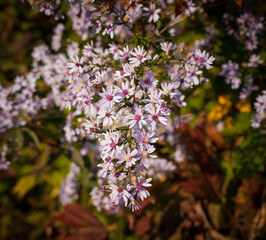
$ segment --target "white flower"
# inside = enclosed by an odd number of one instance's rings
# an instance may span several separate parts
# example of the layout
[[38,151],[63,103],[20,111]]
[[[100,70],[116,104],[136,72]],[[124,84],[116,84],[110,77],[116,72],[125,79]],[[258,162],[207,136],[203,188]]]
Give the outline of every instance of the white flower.
[[70,70],[69,73],[77,73],[75,72],[83,73],[83,66],[82,68],[83,62],[83,57],[80,58],[80,60],[76,54],[75,58],[73,57],[71,57],[72,62],[67,64],[67,66]]
[[156,129],[156,124],[160,124],[165,125],[167,124],[167,120],[164,116],[163,118],[160,107],[155,108],[153,105],[147,105],[146,107],[146,111],[150,114],[147,114],[147,118],[149,125],[150,127],[151,125],[151,129],[154,130]]
[[113,111],[110,110],[110,108],[104,108],[99,111],[98,119],[103,119],[103,124],[104,128],[106,126],[112,126],[114,124],[114,120],[118,119],[117,118],[117,114]]
[[137,123],[140,129],[144,126],[142,125],[146,125],[145,116],[143,115],[143,111],[141,107],[136,107],[134,111],[134,114],[130,113],[129,113],[127,117],[128,121],[127,126],[128,124],[129,128],[133,128]]
[[124,47],[123,50],[118,50],[119,57],[121,58],[125,58],[130,56],[131,52],[131,50],[130,50],[128,45]]
[[151,182],[152,178],[145,179],[144,180],[142,176],[139,176],[135,185],[130,186],[130,190],[134,189],[133,195],[137,195],[137,199],[141,199],[142,201],[149,196],[150,196],[149,192],[145,189],[145,187],[149,187],[153,185],[149,182]]
[[103,134],[104,138],[105,139],[100,139],[100,144],[102,147],[102,152],[104,156],[114,156],[116,152],[117,153],[121,152],[121,148],[122,150],[123,146],[124,145],[120,146],[118,144],[120,140],[121,136],[119,132],[108,132]]
[[130,64],[133,64],[135,66],[139,66],[141,62],[142,63],[148,59],[145,57],[147,53],[144,49],[144,48],[139,46],[136,48],[134,48],[134,52],[131,52],[131,56],[132,55],[136,57],[129,58]]
[[148,22],[152,22],[153,21],[154,23],[158,21],[160,17],[158,13],[162,10],[160,9],[155,9],[155,5],[154,3],[150,3],[149,8],[145,7],[143,9],[149,13],[145,13],[145,15],[149,15],[149,17]]
[[160,43],[161,47],[162,50],[166,52],[166,54],[170,53],[168,52],[174,50],[176,48],[176,44],[175,46],[172,42],[167,43],[169,42],[162,42],[164,43]]
[[256,67],[260,64],[264,62],[259,58],[261,57],[255,54],[252,54],[249,59],[249,63],[246,65],[249,67]]
[[116,184],[110,184],[110,188],[111,192],[109,195],[110,198],[114,204],[115,205],[125,205],[123,206],[127,207],[128,201],[129,197],[130,199],[131,194],[121,186],[117,186]]
[[155,136],[154,138],[155,132],[149,132],[143,131],[139,131],[137,136],[137,140],[138,144],[143,144],[144,146],[145,147],[150,144],[154,143],[160,138],[155,138]]
[[172,97],[173,96],[177,94],[175,91],[175,84],[171,83],[166,84],[168,83],[164,82],[162,82],[164,83],[161,83],[162,90],[162,94],[167,96],[168,95]]
[[103,92],[104,93],[99,93],[99,95],[103,98],[100,101],[100,103],[109,108],[113,108],[114,104],[120,102],[121,98],[121,96],[117,96],[116,93],[116,89],[111,86],[108,86],[106,89],[102,88]]
[[143,146],[145,145],[140,144],[138,150],[138,159],[141,159],[140,164],[144,164],[145,167],[147,168],[145,165],[146,161],[148,160],[146,159],[153,158],[157,158],[157,156],[150,153],[153,153],[155,151],[155,147],[151,145],[149,145],[145,147]]
[[120,88],[116,86],[117,94],[121,96],[122,96],[122,98],[128,97],[133,95],[134,93],[134,87],[130,88],[129,82],[127,80],[126,82],[122,82],[122,88]]
[[126,162],[126,163],[125,167],[128,168],[135,164],[137,160],[135,157],[138,151],[136,150],[138,149],[135,149],[131,152],[130,148],[128,148],[127,151],[122,150],[118,157],[119,161],[116,163],[121,164],[124,162]]
[[[103,160],[105,160],[104,163],[98,164],[97,167],[102,168],[98,173],[99,176],[103,178],[107,178],[106,177],[108,173],[109,172],[110,172],[114,169],[114,165],[112,161],[113,159],[110,157],[108,157]],[[102,157],[103,159],[103,156]]]

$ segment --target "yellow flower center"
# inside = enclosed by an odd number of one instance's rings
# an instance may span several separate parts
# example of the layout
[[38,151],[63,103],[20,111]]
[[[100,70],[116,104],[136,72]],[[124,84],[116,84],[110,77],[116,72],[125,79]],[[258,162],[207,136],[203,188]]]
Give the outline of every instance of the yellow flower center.
[[148,156],[148,155],[147,151],[143,151],[142,153],[142,157],[145,158],[149,157]]
[[128,154],[127,153],[124,157],[124,160],[128,162],[129,161],[131,160],[131,156]]
[[169,94],[169,89],[167,88],[164,89],[164,93],[165,95]]

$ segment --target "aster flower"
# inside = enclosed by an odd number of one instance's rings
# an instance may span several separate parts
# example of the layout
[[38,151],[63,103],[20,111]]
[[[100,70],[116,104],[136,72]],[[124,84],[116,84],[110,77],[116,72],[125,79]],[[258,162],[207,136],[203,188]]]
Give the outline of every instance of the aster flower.
[[150,90],[149,88],[149,92],[148,97],[150,98],[143,99],[142,102],[146,102],[152,104],[152,105],[156,105],[161,106],[161,104],[165,101],[161,98],[162,92],[163,91],[156,89],[158,88],[151,88]]
[[161,83],[162,90],[162,94],[167,96],[168,95],[172,97],[177,94],[175,91],[175,84],[171,83],[168,83],[165,82]]
[[137,153],[137,149],[135,149],[132,151],[131,152],[130,148],[126,148],[128,149],[126,151],[122,150],[118,157],[119,161],[118,160],[117,164],[121,164],[125,162],[126,162],[126,163],[125,167],[128,168],[135,164],[137,160],[135,157]]
[[147,54],[147,53],[144,49],[144,47],[137,46],[139,47],[133,49],[135,50],[130,54],[134,56],[134,57],[129,58],[130,64],[133,64],[135,66],[139,66],[141,62],[142,63],[148,59],[145,57]]
[[85,45],[83,51],[82,49],[82,54],[87,57],[91,57],[93,58],[97,56],[94,52],[93,49],[94,51],[94,44],[92,40],[90,43],[88,43]]
[[109,171],[110,173],[114,168],[114,163],[112,162],[113,158],[111,157],[106,157],[102,156],[102,159],[104,159],[104,162],[100,164],[99,164],[96,166],[102,169],[98,172],[98,175],[103,178],[107,178],[106,177]]
[[145,114],[144,116],[143,111],[141,107],[135,107],[134,114],[130,113],[127,116],[128,121],[127,126],[128,124],[129,128],[133,128],[137,123],[139,127],[141,130],[144,124],[145,125],[147,124],[145,120]]
[[111,44],[109,44],[110,49],[109,47],[111,53],[112,53],[114,57],[114,61],[115,60],[119,59],[119,46],[113,43]]
[[83,57],[80,58],[80,60],[76,54],[75,58],[73,57],[71,57],[72,62],[67,64],[67,66],[70,70],[69,69],[69,73],[75,73],[80,72],[78,73],[83,73],[83,66],[82,68],[83,62]]
[[176,95],[175,94],[174,101],[177,105],[178,107],[182,107],[187,105],[186,101],[185,103],[184,100],[185,96],[180,93]]
[[161,47],[161,48],[165,53],[166,51],[167,56],[168,55],[169,51],[171,51],[175,49],[176,48],[176,44],[175,46],[172,42],[167,43],[169,42],[162,42],[164,43],[160,43]]
[[120,140],[121,136],[119,132],[108,132],[103,134],[104,139],[102,139],[100,140],[100,144],[102,148],[102,152],[104,156],[114,156],[116,152],[117,153],[121,152],[121,150],[123,147],[123,145],[119,146],[118,144]]
[[147,168],[145,165],[147,159],[152,158],[157,158],[157,156],[152,154],[155,150],[154,146],[150,145],[147,145],[145,148],[144,145],[140,144],[138,150],[138,160],[140,160],[140,163],[144,165]]
[[114,36],[113,28],[113,24],[111,23],[105,23],[107,24],[103,27],[105,27],[103,31],[102,35],[109,34],[112,39]]
[[70,170],[63,183],[60,190],[59,195],[59,199],[60,201],[64,206],[72,202],[73,200],[78,198],[78,192],[77,194],[78,187],[78,183],[76,179],[76,177],[80,172],[80,168],[74,163],[72,163],[70,167]]
[[131,196],[130,198],[130,202],[128,206],[128,207],[132,209],[132,212],[139,210],[141,207],[139,203]]
[[134,87],[131,87],[130,89],[129,81],[125,81],[127,82],[122,82],[122,84],[121,88],[120,88],[116,86],[117,94],[123,98],[131,96],[134,94]]
[[119,186],[115,184],[110,184],[110,188],[111,192],[109,195],[110,198],[114,205],[125,205],[123,206],[127,207],[129,198],[131,197],[131,194],[121,186]]
[[264,62],[259,58],[261,57],[255,54],[252,54],[249,59],[249,62],[247,64],[248,67],[256,67],[260,64]]
[[127,16],[129,20],[130,23],[133,23],[137,21],[137,19],[139,19],[142,15],[142,7],[143,5],[136,2],[133,6],[133,7],[129,9]]
[[193,55],[189,61],[190,63],[199,64],[197,65],[201,68],[206,67],[204,68],[208,69],[212,68],[213,61],[216,59],[212,56],[209,56],[209,53],[208,53],[204,50],[202,53],[200,49],[196,49]]
[[151,125],[151,129],[154,130],[156,129],[156,125],[163,124],[161,125],[166,125],[167,123],[167,119],[162,115],[160,107],[155,107],[152,105],[147,105],[146,107],[146,111],[148,112],[147,116],[147,120],[149,124],[150,127]]
[[8,148],[6,144],[4,144],[1,150],[0,161],[0,170],[7,170],[10,164],[10,162],[6,160],[6,154],[8,150]]
[[141,84],[144,89],[147,88],[153,88],[157,86],[158,80],[155,79],[155,74],[151,71],[149,71],[145,73],[145,79],[139,78]]
[[98,113],[99,114],[97,118],[103,120],[103,127],[107,126],[111,126],[115,123],[114,122],[117,118],[117,114],[109,108],[105,108],[101,109]]
[[198,67],[195,65],[191,65],[187,64],[185,65],[186,73],[186,79],[188,83],[192,83],[194,85],[198,85],[200,83],[199,80],[198,76],[196,76],[202,74],[202,71],[198,70]]
[[159,138],[155,138],[155,136],[154,138],[155,132],[146,132],[144,129],[143,131],[139,131],[137,137],[137,143],[139,144],[143,144],[144,147],[146,147],[146,146],[156,142]]
[[154,23],[158,21],[160,17],[158,13],[162,10],[160,9],[155,9],[155,5],[154,3],[150,3],[149,8],[145,7],[143,8],[145,12],[146,10],[148,13],[143,14],[145,15],[149,15],[149,17],[148,22],[152,22],[153,21]]
[[117,81],[121,80],[119,79],[124,79],[125,77],[130,76],[130,73],[123,70],[121,71],[116,71],[114,80]]
[[137,199],[141,199],[142,201],[149,196],[150,196],[149,192],[144,188],[147,187],[145,188],[152,186],[151,182],[152,178],[145,179],[144,180],[142,176],[138,176],[135,184],[130,186],[130,190],[134,190],[133,193],[133,195],[137,195]]
[[124,50],[118,50],[119,57],[123,59],[124,58],[129,57],[131,54],[131,50],[130,50],[128,45],[127,45],[122,49]]
[[123,70],[128,73],[131,75],[129,75],[132,80],[135,78],[136,74],[135,70],[134,69],[134,65],[131,65],[127,63],[128,64],[123,65]]
[[99,95],[103,98],[100,101],[100,103],[109,108],[111,108],[113,107],[115,103],[117,103],[121,100],[121,96],[117,96],[116,93],[116,89],[111,86],[110,86],[105,89],[103,87],[103,93],[99,93]]
[[264,94],[257,97],[256,100],[255,104],[254,104],[256,111],[257,112],[261,114],[262,113],[266,110],[266,91],[264,91]]

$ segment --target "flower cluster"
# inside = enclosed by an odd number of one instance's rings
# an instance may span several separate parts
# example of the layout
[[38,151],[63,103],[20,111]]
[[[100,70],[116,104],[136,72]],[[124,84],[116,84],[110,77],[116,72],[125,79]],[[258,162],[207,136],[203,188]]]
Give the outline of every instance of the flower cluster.
[[71,163],[70,170],[65,179],[59,193],[59,199],[62,204],[62,205],[66,205],[72,202],[73,200],[78,198],[78,183],[76,179],[76,176],[80,173],[80,169],[75,163]]
[[227,84],[231,84],[232,88],[232,89],[236,89],[240,87],[241,81],[241,77],[242,77],[241,73],[237,70],[239,70],[239,64],[230,60],[228,60],[228,63],[222,65],[222,70],[219,74],[225,78]]
[[[66,112],[66,122],[63,128],[65,136],[60,140],[67,145],[79,142],[82,146],[80,151],[83,156],[90,149],[95,150],[95,145],[89,141],[97,142],[97,152],[101,162],[97,165],[99,169],[97,175],[100,179],[101,191],[93,189],[91,195],[94,203],[98,209],[103,209],[107,211],[116,211],[120,206],[129,207],[134,211],[139,209],[140,205],[138,201],[142,201],[150,195],[149,190],[153,178],[160,178],[164,173],[176,171],[176,163],[156,156],[156,141],[165,134],[167,140],[175,144],[172,127],[168,126],[171,114],[179,112],[180,107],[186,106],[184,90],[192,88],[208,81],[204,76],[204,70],[209,70],[212,66],[214,58],[205,51],[186,48],[185,43],[175,43],[168,39],[163,38],[156,24],[161,17],[166,17],[167,21],[176,20],[176,17],[167,17],[174,14],[173,5],[164,2],[145,4],[130,1],[124,5],[117,1],[113,5],[111,10],[94,1],[69,1],[71,7],[67,14],[72,20],[72,27],[84,41],[91,38],[85,45],[69,41],[66,47],[66,53],[52,53],[47,46],[42,45],[34,49],[32,54],[33,60],[32,71],[24,76],[17,77],[14,85],[0,91],[1,109],[5,113],[0,115],[1,120],[0,131],[2,132],[10,128],[25,125],[29,116],[34,117],[39,111],[54,107]],[[60,201],[64,205],[77,198],[77,183],[75,178],[80,172],[79,167],[73,163],[60,191]],[[52,40],[52,49],[56,52],[60,50],[64,25],[60,24],[55,28]],[[47,3],[39,1],[40,10],[49,15],[58,13],[61,1]],[[147,32],[152,38],[148,39],[135,34],[135,25],[140,20],[148,23]],[[38,87],[37,81],[41,79],[49,89],[41,98],[37,95]],[[196,9],[195,4],[188,0],[185,15],[191,15]],[[183,157],[181,151],[177,149],[176,156],[177,161],[181,161]],[[183,123],[183,117],[178,115],[178,125]],[[157,129],[165,129],[164,133]]]
[[257,18],[250,13],[245,13],[242,15],[236,20],[237,24],[237,29],[233,29],[230,24],[231,16],[228,14],[224,14],[223,18],[227,26],[227,30],[228,34],[232,35],[238,40],[240,40],[244,42],[245,46],[248,50],[252,50],[257,49],[258,45],[258,34],[260,33],[263,28],[263,22],[264,18],[263,17],[259,17]]
[[10,163],[11,162],[7,161],[6,156],[8,149],[7,145],[5,144],[4,144],[1,150],[0,165],[0,170],[4,169],[4,170],[8,169],[8,168],[10,164]]
[[63,32],[65,28],[65,26],[61,23],[59,24],[58,24],[54,30],[54,34],[52,38],[51,44],[51,48],[55,51],[57,52],[61,47],[61,41]]
[[[238,41],[244,42],[247,50],[252,51],[252,54],[249,54],[249,58],[247,62],[238,63],[228,59],[228,63],[222,65],[222,70],[219,74],[224,77],[227,84],[231,84],[232,89],[241,89],[239,96],[241,102],[242,101],[249,98],[252,92],[260,90],[256,83],[258,76],[257,72],[259,68],[263,62],[259,55],[253,52],[257,49],[259,44],[258,39],[258,34],[264,29],[263,22],[264,18],[260,17],[256,18],[250,13],[245,13],[235,20],[239,29],[235,30],[230,26],[230,21],[234,18],[228,14],[224,14],[225,22],[227,26],[227,31],[229,35],[233,35]],[[256,109],[256,116],[253,117],[251,126],[254,128],[259,128],[264,118],[263,108],[260,112],[257,107],[258,103],[263,99],[263,94],[257,97],[257,101],[254,105]]]
[[259,128],[262,123],[265,123],[266,113],[266,93],[265,89],[262,93],[262,95],[260,95],[256,98],[256,102],[254,104],[255,110],[256,108],[256,114],[252,119],[252,127],[255,128]]
[[[142,200],[150,195],[146,188],[151,186],[151,178],[147,177],[147,171],[156,157],[154,144],[157,140],[156,129],[167,124],[168,117],[175,107],[185,106],[184,97],[180,92],[179,88],[183,89],[197,85],[203,81],[201,76],[203,68],[209,69],[214,59],[205,52],[197,50],[185,56],[181,55],[183,50],[180,45],[175,54],[171,53],[172,57],[177,56],[182,59],[175,66],[176,72],[170,71],[175,67],[171,65],[168,77],[171,82],[159,82],[155,73],[156,66],[164,61],[164,52],[174,51],[176,47],[170,42],[168,47],[162,44],[162,56],[156,55],[152,56],[144,47],[138,46],[134,48],[128,45],[123,48],[116,47],[112,44],[109,49],[91,49],[90,58],[85,54],[81,57],[76,56],[68,65],[70,76],[68,91],[68,99],[75,109],[82,109],[87,119],[84,124],[87,132],[99,140],[99,147],[102,163],[98,164],[100,168],[99,176],[106,179],[107,184],[103,188],[109,195],[114,205],[130,206],[133,211],[139,209],[138,199]],[[113,67],[106,64],[119,59]],[[104,52],[103,58],[98,57]],[[147,67],[152,64],[154,69]],[[166,169],[168,165],[162,164]],[[87,53],[84,47],[83,53]],[[155,162],[164,162],[158,160]]]

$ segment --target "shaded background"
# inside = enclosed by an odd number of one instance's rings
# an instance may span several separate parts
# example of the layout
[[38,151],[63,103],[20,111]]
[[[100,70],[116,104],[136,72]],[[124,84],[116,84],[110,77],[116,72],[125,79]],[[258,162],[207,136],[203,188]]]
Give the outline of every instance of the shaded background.
[[[47,112],[42,113],[28,125],[26,129],[13,129],[8,134],[16,139],[12,144],[17,157],[8,171],[0,171],[0,239],[55,239],[59,236],[63,239],[90,239],[88,235],[82,236],[81,229],[96,233],[107,231],[108,239],[258,239],[262,239],[266,236],[265,227],[265,202],[266,198],[265,181],[265,133],[250,128],[251,112],[237,108],[238,92],[233,91],[224,82],[223,78],[217,77],[220,64],[233,57],[241,62],[245,51],[243,46],[226,34],[222,20],[223,13],[229,11],[236,15],[249,9],[256,15],[265,14],[265,5],[262,0],[255,4],[251,1],[243,1],[243,5],[240,9],[233,1],[221,1],[221,3],[206,9],[209,19],[220,31],[212,49],[212,55],[221,57],[216,61],[217,66],[208,74],[211,82],[192,91],[187,99],[188,107],[182,110],[184,114],[192,112],[192,122],[176,130],[187,150],[187,159],[178,166],[178,173],[164,176],[155,183],[151,190],[151,197],[142,203],[143,208],[140,212],[132,213],[126,210],[114,216],[97,212],[90,202],[89,193],[90,186],[86,187],[87,179],[86,174],[78,180],[82,183],[81,196],[77,204],[65,209],[65,215],[54,215],[63,209],[58,200],[57,195],[63,180],[68,172],[71,161],[80,157],[78,152],[70,153],[60,149],[60,128],[64,119],[64,113]],[[49,17],[39,13],[28,4],[13,0],[8,1],[0,0],[0,81],[3,86],[8,86],[16,76],[28,72],[31,67],[31,50],[42,42],[49,45],[56,22],[53,17]],[[181,30],[178,42],[185,41],[189,44],[206,34],[203,24],[197,18],[193,21],[187,21]],[[229,109],[221,118],[228,121],[228,125],[222,133],[218,133],[215,126],[216,120],[209,117],[212,110],[219,104]],[[168,158],[171,151],[167,145],[161,142],[158,146],[161,156]],[[260,46],[259,53],[265,61],[265,31],[260,36]],[[257,79],[260,88],[265,90],[265,83],[260,79],[265,79],[265,69],[263,65],[258,71],[262,77]],[[102,222],[103,226],[91,218],[92,212]],[[37,121],[43,121],[42,128],[38,127]],[[105,235],[99,236],[92,239],[104,239]],[[86,212],[83,206],[92,210]],[[1,136],[1,141],[9,138]],[[88,160],[90,156],[86,156],[84,161]]]

